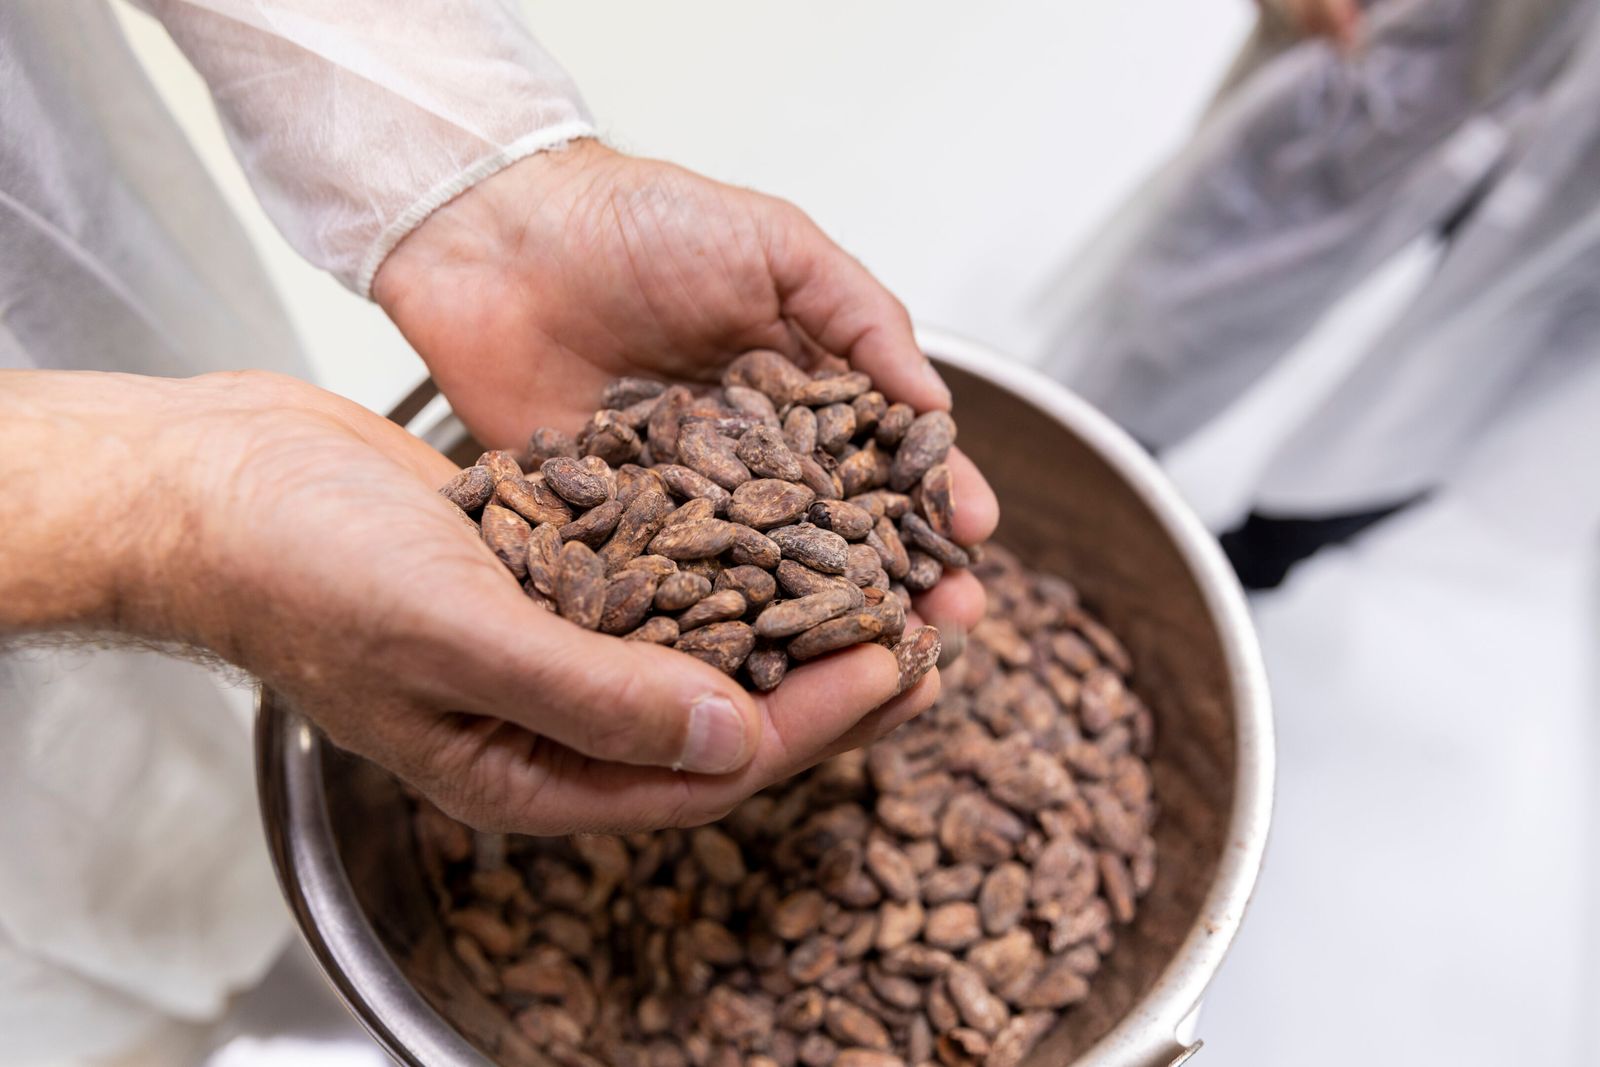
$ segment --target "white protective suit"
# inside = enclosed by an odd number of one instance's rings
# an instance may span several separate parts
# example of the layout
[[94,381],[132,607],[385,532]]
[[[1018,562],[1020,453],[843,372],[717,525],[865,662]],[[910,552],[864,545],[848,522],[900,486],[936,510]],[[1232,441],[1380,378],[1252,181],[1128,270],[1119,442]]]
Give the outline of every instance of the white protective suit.
[[[265,970],[288,932],[257,824],[248,735],[248,695],[198,667],[140,652],[13,651],[0,655],[0,1061],[9,1067],[113,1057],[141,1044],[169,1018],[204,1020]],[[150,85],[102,0],[12,0],[0,5],[0,367],[82,368],[176,375],[246,367],[305,373],[297,343],[246,238]],[[574,85],[497,0],[432,0],[396,5],[369,0],[146,0],[208,82],[234,147],[268,212],[298,251],[363,295],[387,252],[438,205],[518,158],[592,132]]]
[[1207,1055],[1241,1067],[1446,1063],[1462,1067],[1587,1064],[1600,1004],[1597,811],[1600,609],[1600,6],[1592,0],[1378,0],[1369,11],[1369,45],[1349,59],[1322,42],[1254,53],[1183,152],[1129,204],[1058,294],[1064,315],[1051,355],[1057,372],[1155,446],[1212,523],[1225,529],[1249,511],[1289,518],[1360,512],[1426,493],[1426,499],[1347,545],[1314,556],[1256,604],[1279,719],[1279,802],[1259,898],[1201,1019]]

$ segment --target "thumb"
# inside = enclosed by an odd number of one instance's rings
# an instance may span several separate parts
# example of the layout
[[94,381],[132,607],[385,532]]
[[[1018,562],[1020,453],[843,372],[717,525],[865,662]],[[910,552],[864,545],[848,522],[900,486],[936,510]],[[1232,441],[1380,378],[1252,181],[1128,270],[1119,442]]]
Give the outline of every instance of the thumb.
[[762,721],[753,698],[730,677],[691,656],[643,642],[631,642],[585,630],[528,602],[520,593],[507,590],[505,602],[478,612],[471,689],[465,694],[474,711],[510,721],[595,760],[666,767],[706,774],[727,774],[746,766],[758,750]]

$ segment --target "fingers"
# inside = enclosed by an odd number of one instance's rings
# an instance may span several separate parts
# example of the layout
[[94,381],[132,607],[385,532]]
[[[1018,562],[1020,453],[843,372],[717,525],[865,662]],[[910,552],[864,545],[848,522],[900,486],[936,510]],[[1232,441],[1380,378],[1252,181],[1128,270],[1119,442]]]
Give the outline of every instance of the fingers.
[[[596,760],[523,731],[470,722],[456,727],[457,735],[421,785],[450,813],[481,828],[529,833],[622,832],[673,825],[694,825],[717,819],[754,792],[809,767],[836,749],[840,739],[892,698],[899,676],[893,654],[878,646],[865,644],[797,669],[771,694],[759,699],[765,717],[754,759],[734,775],[704,776]],[[891,703],[892,715],[909,715],[920,709],[917,688]]]
[[994,533],[999,521],[999,505],[995,493],[973,462],[959,448],[952,448],[946,460],[953,480],[953,539],[964,545],[978,544],[989,539]]
[[933,587],[913,599],[916,611],[927,623],[940,629],[942,633],[955,630],[964,632],[973,629],[983,619],[986,606],[986,595],[980,581],[967,570],[949,572]]
[[903,306],[862,265],[832,242],[802,213],[785,205],[782,211],[791,212],[779,229],[780,235],[769,242],[770,269],[777,287],[783,315],[826,351],[848,359],[852,365],[871,376],[877,387],[891,400],[905,402],[920,411],[950,408],[950,392],[916,343],[909,316]]
[[732,679],[691,656],[645,643],[624,641],[582,629],[531,604],[511,582],[500,582],[487,600],[485,589],[460,598],[471,605],[470,644],[454,643],[467,661],[454,666],[455,684],[439,703],[512,722],[587,757],[624,764],[675,767],[703,774],[727,774],[747,765],[756,753],[763,725],[756,701]]

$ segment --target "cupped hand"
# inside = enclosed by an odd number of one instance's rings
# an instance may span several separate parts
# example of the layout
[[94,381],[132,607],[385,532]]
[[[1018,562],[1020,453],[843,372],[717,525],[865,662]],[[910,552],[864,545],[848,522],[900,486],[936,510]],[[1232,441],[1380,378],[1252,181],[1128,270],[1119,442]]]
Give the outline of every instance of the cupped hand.
[[[714,383],[729,360],[752,348],[778,349],[806,366],[840,359],[869,374],[886,397],[923,411],[950,407],[950,394],[915,343],[907,312],[861,265],[826,237],[801,211],[785,202],[714,182],[672,165],[624,156],[591,140],[521,161],[441,208],[401,243],[376,276],[373,294],[420,353],[454,408],[483,443],[497,447],[521,447],[537,425],[574,431],[594,412],[606,381],[622,374]],[[958,450],[952,452],[956,540],[972,544],[990,537],[998,517],[994,495],[976,469]],[[943,628],[971,627],[983,618],[983,589],[968,573],[955,571],[917,601],[920,614]]]
[[248,372],[164,383],[134,379],[112,407],[139,413],[141,469],[162,473],[161,511],[129,516],[129,528],[160,528],[163,552],[124,575],[125,622],[151,635],[201,645],[256,674],[322,727],[336,743],[395,770],[449,813],[481,828],[544,834],[589,830],[619,831],[705,822],[766,785],[845,747],[868,741],[929,705],[938,693],[935,675],[898,697],[895,657],[873,645],[794,671],[776,693],[754,696],[717,670],[683,653],[588,632],[534,605],[473,530],[435,491],[455,469],[428,446],[363,408],[291,379]]

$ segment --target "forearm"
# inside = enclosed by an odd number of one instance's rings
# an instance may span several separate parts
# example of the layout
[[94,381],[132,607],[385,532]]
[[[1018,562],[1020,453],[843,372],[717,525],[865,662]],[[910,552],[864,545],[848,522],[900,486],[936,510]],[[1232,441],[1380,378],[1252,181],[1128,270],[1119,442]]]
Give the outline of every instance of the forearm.
[[187,512],[179,489],[159,458],[167,446],[159,422],[179,384],[124,375],[83,372],[0,371],[0,476],[7,491],[0,495],[0,530],[4,530],[4,549],[0,556],[0,638],[39,632],[122,632],[157,639],[176,638],[171,591],[160,583],[168,560],[182,557]]

